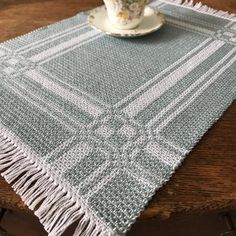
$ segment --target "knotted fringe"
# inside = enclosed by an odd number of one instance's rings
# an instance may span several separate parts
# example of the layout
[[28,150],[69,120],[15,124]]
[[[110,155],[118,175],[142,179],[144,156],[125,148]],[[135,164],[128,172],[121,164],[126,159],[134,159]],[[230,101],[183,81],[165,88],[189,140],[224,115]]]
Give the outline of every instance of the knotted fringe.
[[236,14],[230,13],[226,11],[218,10],[212,8],[207,6],[207,5],[202,4],[201,2],[196,3],[195,4],[193,0],[159,0],[166,3],[170,3],[171,4],[188,8],[199,12],[207,14],[216,16],[222,18],[234,21],[236,21]]
[[12,185],[13,189],[18,193],[29,208],[34,211],[35,215],[37,216],[47,232],[49,236],[59,236],[74,222],[79,222],[76,230],[73,236],[113,236],[114,234],[111,229],[106,226],[102,222],[95,219],[93,215],[81,204],[79,200],[71,196],[70,191],[66,190],[65,187],[60,186],[55,180],[32,159],[25,154],[22,149],[16,146],[12,141],[0,134],[0,172],[7,182]]

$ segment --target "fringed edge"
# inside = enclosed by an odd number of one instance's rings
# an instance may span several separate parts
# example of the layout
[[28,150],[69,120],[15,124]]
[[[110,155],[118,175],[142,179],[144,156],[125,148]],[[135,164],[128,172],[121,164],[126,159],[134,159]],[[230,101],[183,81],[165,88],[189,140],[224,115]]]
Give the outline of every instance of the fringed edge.
[[69,190],[59,184],[55,178],[53,179],[48,172],[41,167],[34,159],[26,155],[24,151],[9,138],[0,133],[0,173],[5,179],[21,197],[25,203],[35,214],[37,216],[47,232],[49,236],[60,236],[73,222],[79,222],[75,231],[74,236],[113,236],[116,234],[103,222],[94,217],[90,210],[86,209],[80,201],[71,195]]
[[229,20],[234,21],[236,21],[236,14],[227,12],[228,11],[217,10],[201,3],[201,2],[196,3],[195,4],[193,0],[159,0],[162,2],[179,6],[191,9],[198,12],[214,16]]

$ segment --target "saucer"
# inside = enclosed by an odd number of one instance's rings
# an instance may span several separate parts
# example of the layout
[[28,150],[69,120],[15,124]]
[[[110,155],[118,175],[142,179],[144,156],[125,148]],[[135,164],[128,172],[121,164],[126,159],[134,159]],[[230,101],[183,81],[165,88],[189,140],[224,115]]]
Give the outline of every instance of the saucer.
[[165,21],[164,15],[150,7],[146,6],[144,10],[144,17],[140,25],[133,29],[125,30],[118,29],[113,26],[112,25],[108,18],[107,11],[105,6],[101,6],[93,10],[88,17],[88,22],[91,27],[101,32],[117,37],[135,37],[145,35],[153,32],[161,28],[163,25]]

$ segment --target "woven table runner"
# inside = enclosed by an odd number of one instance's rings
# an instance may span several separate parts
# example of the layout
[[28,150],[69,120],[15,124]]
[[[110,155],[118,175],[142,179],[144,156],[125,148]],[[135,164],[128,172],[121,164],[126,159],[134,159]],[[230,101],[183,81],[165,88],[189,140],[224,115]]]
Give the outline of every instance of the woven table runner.
[[0,44],[0,173],[34,212],[50,236],[59,236],[74,222],[78,222],[74,236],[103,236],[124,235],[158,189],[166,183],[185,157],[210,126],[217,120],[236,97],[236,17],[225,12],[214,10],[200,4],[173,2],[152,1],[151,6],[157,8],[166,15],[166,24],[162,29],[145,37],[126,39],[111,37],[90,28],[86,20],[88,13],[83,13]]

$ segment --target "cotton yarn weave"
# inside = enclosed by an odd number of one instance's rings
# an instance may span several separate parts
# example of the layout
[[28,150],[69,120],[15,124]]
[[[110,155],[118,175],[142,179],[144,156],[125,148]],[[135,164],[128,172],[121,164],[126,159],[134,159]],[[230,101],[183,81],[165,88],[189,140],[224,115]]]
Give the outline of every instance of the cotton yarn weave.
[[114,38],[96,31],[89,27],[86,20],[88,13],[83,13],[0,44],[0,172],[39,219],[50,236],[59,236],[74,222],[78,223],[74,236],[103,236],[124,235],[154,194],[170,177],[202,136],[236,98],[236,16],[225,12],[214,10],[200,4],[193,5],[191,1],[181,5],[179,1],[152,1],[151,6],[159,9],[166,17],[166,24],[162,29],[144,37],[128,39]]

